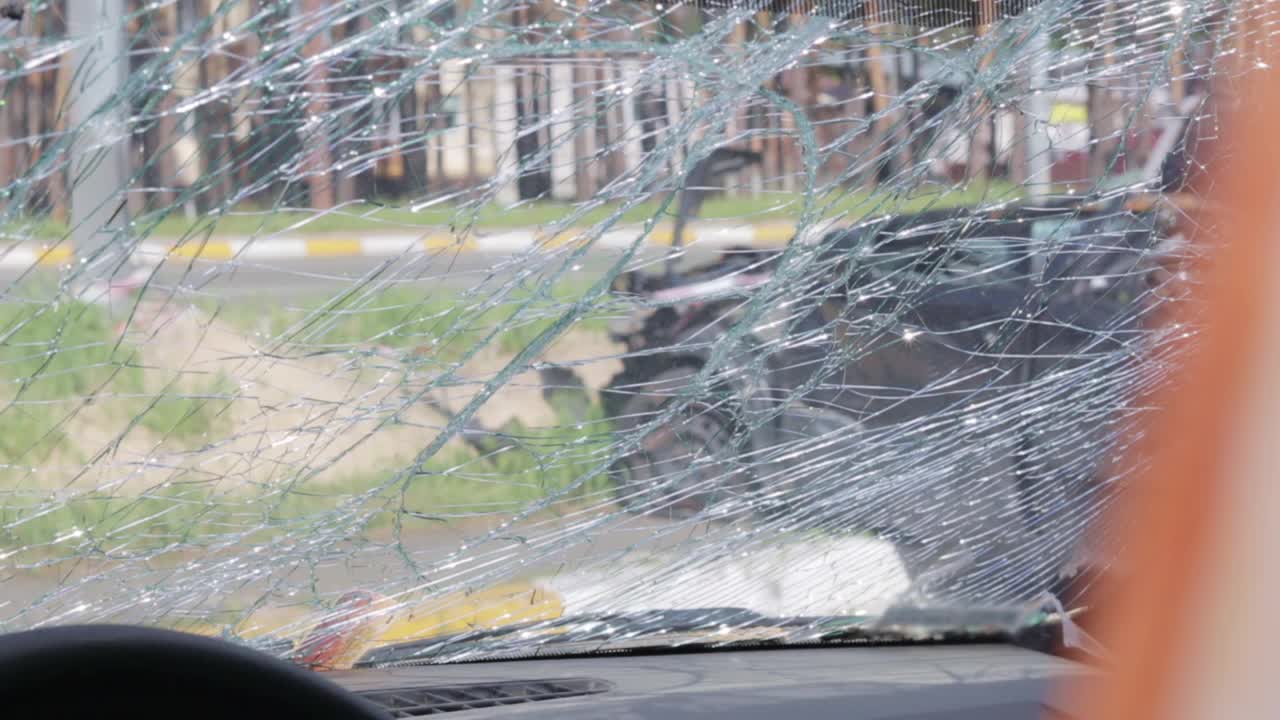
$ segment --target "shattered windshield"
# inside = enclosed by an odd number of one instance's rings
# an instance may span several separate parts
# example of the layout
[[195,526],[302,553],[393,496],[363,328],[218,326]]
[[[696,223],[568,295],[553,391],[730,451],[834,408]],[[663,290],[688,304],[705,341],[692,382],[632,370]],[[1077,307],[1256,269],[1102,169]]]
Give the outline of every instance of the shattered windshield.
[[1171,306],[1194,293],[1201,234],[1213,222],[1204,180],[1222,109],[1275,30],[1276,6],[1260,0],[857,0],[803,3],[570,0],[25,0],[0,6],[0,631],[79,623],[135,623],[227,637],[317,667],[533,653],[569,635],[582,649],[819,634],[846,627],[1016,625],[1039,612],[1073,610],[1093,577],[1116,567],[1102,522],[1134,468],[1132,427],[1191,327],[1161,323]]

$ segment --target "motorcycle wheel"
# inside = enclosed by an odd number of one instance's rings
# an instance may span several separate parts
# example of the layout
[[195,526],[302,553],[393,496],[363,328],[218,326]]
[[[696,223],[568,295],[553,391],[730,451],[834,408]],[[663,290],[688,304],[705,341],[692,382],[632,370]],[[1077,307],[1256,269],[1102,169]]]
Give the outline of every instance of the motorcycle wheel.
[[616,501],[629,512],[678,520],[696,517],[713,510],[717,514],[732,512],[734,507],[750,508],[746,498],[753,488],[752,475],[746,462],[740,458],[744,443],[733,417],[732,400],[720,398],[709,402],[698,398],[683,400],[677,395],[698,371],[693,367],[675,367],[660,373],[633,390],[614,419],[615,429],[625,435],[630,431],[638,432],[655,418],[671,410],[673,404],[679,404],[671,418],[657,427],[647,430],[637,450],[619,460],[612,469]]

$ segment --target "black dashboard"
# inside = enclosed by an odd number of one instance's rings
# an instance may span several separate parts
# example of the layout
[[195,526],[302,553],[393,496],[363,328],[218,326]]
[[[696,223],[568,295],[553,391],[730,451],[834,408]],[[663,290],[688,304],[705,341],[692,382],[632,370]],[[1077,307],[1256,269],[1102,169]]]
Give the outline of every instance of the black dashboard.
[[515,661],[330,673],[331,679],[403,717],[458,711],[466,718],[677,718],[719,716],[738,718],[842,718],[862,720],[1019,720],[1076,718],[1069,697],[1061,697],[1059,681],[1076,676],[1087,683],[1093,672],[1078,663],[1025,649],[991,645],[793,649]]
[[322,673],[310,671],[244,645],[165,630],[119,626],[69,626],[0,635],[0,706],[8,717],[129,717],[133,720],[251,718],[323,720],[381,720],[447,714],[465,718],[614,718],[618,719],[715,717],[752,718],[847,718],[857,720],[1066,720],[1080,718],[1062,681],[1091,682],[1095,671],[1061,657],[1003,644],[862,645],[815,648],[753,649],[551,658],[445,665],[418,665]]

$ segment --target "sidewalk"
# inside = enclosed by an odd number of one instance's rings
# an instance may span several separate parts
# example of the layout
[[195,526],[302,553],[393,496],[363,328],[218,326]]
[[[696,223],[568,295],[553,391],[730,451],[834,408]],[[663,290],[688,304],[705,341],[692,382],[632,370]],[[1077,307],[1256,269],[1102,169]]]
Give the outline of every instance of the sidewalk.
[[[315,258],[368,257],[395,257],[408,254],[455,252],[499,254],[517,254],[533,250],[561,248],[582,239],[583,230],[569,230],[553,236],[538,229],[475,234],[462,241],[446,233],[420,235],[408,234],[366,233],[301,235],[286,234],[256,239],[232,236],[206,241],[194,238],[175,246],[176,241],[154,239],[142,243],[137,253],[143,261],[158,262],[166,257],[193,258],[215,261],[235,260],[274,261]],[[705,222],[690,225],[686,230],[685,244],[717,248],[740,246],[771,248],[783,247],[794,236],[795,224],[787,222],[744,224]],[[76,260],[70,244],[46,245],[20,243],[0,250],[0,268],[28,268],[34,266],[63,266]],[[644,231],[638,225],[607,232],[596,241],[595,247],[613,249],[628,248]],[[657,228],[645,239],[651,246],[671,246],[673,229],[665,224]]]

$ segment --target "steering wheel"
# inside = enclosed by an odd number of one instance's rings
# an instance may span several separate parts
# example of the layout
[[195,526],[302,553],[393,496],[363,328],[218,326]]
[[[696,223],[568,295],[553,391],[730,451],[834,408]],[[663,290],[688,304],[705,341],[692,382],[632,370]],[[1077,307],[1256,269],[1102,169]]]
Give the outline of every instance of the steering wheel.
[[323,720],[387,720],[389,713],[368,701],[346,691],[324,677],[249,648],[216,639],[159,629],[112,625],[68,626],[0,635],[0,708],[7,718],[76,717],[183,718],[257,718]]

